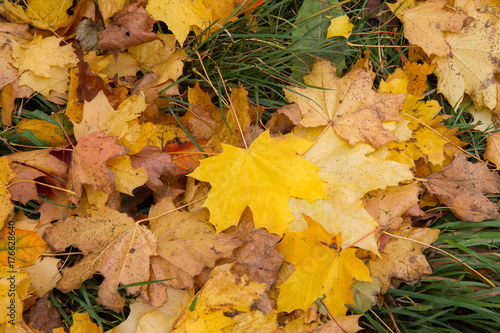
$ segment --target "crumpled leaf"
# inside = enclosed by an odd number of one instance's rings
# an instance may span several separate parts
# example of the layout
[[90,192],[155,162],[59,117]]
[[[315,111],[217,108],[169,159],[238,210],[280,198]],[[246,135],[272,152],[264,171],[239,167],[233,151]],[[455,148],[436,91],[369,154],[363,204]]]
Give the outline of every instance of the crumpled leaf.
[[43,257],[37,259],[33,265],[25,267],[23,267],[23,271],[29,273],[31,278],[30,281],[30,286],[28,290],[31,294],[41,297],[46,294],[54,288],[56,284],[60,279],[61,275],[59,271],[58,264],[60,264],[61,260],[56,258],[48,257]]
[[351,287],[354,278],[358,280],[371,282],[368,269],[362,261],[355,256],[356,249],[352,248],[341,251],[342,240],[340,235],[332,236],[322,226],[306,216],[308,223],[308,230],[301,232],[292,232],[286,233],[282,241],[277,245],[277,249],[285,255],[285,260],[295,265],[295,271],[286,281],[279,286],[280,292],[278,297],[277,310],[289,312],[298,309],[306,310],[316,299],[325,296],[324,303],[334,317],[345,315],[347,310],[345,305],[354,303]]
[[[401,283],[405,282],[411,285],[415,284],[418,280],[424,276],[432,273],[432,270],[422,252],[427,246],[408,240],[398,238],[389,240],[381,254],[381,258],[373,258],[367,262],[372,275],[378,277],[382,283],[380,293],[385,294],[389,288],[398,288]],[[392,234],[412,239],[428,244],[432,243],[439,237],[439,230],[427,228],[414,228],[410,226],[403,226],[402,228],[392,232]]]
[[106,165],[106,161],[113,157],[126,154],[128,150],[124,147],[116,144],[116,137],[104,137],[105,131],[95,132],[79,140],[72,153],[72,158],[68,174],[67,188],[76,194],[69,194],[68,198],[76,204],[81,196],[83,183],[90,185],[95,189],[99,189],[109,194],[115,190],[114,181],[114,175]]
[[99,49],[111,52],[116,59],[120,51],[129,47],[149,42],[158,38],[156,34],[152,31],[155,21],[144,8],[140,2],[136,2],[128,5],[119,12],[113,16],[113,23],[108,24],[103,32],[99,32]]
[[238,313],[249,312],[254,301],[260,299],[267,285],[251,281],[244,276],[239,279],[229,272],[221,272],[211,277],[195,298],[197,300],[194,310],[187,309],[179,316],[174,325],[172,332],[218,332],[226,327],[230,328],[235,324],[231,318],[224,316],[224,313],[231,313],[236,310]]
[[[402,181],[408,180],[413,178],[408,166],[388,160],[376,158],[369,155],[375,151],[370,145],[358,143],[354,148],[331,131],[326,131],[314,145],[304,154],[304,158],[323,168],[319,172],[320,178],[326,182],[327,198],[310,202],[294,198],[289,199],[289,204],[295,220],[290,227],[292,231],[304,231],[307,224],[301,213],[305,213],[321,225],[331,234],[342,233],[343,246],[347,247],[356,242],[356,246],[378,254],[378,248],[373,231],[379,226],[376,222],[364,208],[361,198],[367,193],[373,190],[397,185]],[[309,139],[314,139],[322,131],[322,127],[314,130],[295,130],[299,136]]]
[[321,60],[314,63],[311,74],[304,76],[304,82],[309,85],[323,89],[309,87],[303,88],[291,87],[285,90],[285,95],[288,101],[297,103],[301,110],[303,118],[300,124],[306,127],[331,126],[338,135],[346,140],[353,146],[358,142],[366,142],[377,148],[381,145],[398,139],[393,133],[382,126],[382,122],[401,119],[399,112],[402,108],[405,96],[401,94],[376,93],[372,88],[374,76],[367,58],[360,59],[350,72],[341,78],[337,78],[334,67],[327,61]]
[[289,223],[293,218],[287,204],[289,196],[297,197],[312,201],[325,197],[324,184],[317,175],[318,168],[311,162],[306,161],[297,155],[302,153],[310,147],[312,143],[296,137],[292,134],[271,138],[267,130],[256,139],[247,150],[223,144],[224,153],[201,161],[200,165],[190,176],[202,181],[210,182],[212,188],[203,206],[210,210],[210,222],[220,231],[237,224],[244,209],[248,206],[252,211],[256,227],[266,227],[269,232],[281,234],[285,231]]
[[[57,288],[65,293],[79,287],[81,282],[90,278],[95,272],[103,275],[105,279],[99,288],[97,302],[116,312],[120,312],[123,308],[125,301],[117,291],[119,284],[125,285],[149,280],[150,257],[157,254],[157,248],[156,237],[145,227],[136,223],[133,219],[124,214],[108,208],[103,208],[88,211],[88,217],[71,217],[52,225],[45,231],[44,238],[56,251],[64,251],[67,246],[74,246],[81,250],[84,257],[73,266],[64,268],[62,272],[63,278],[57,282]],[[140,286],[126,287],[128,293],[135,294],[141,290]]]
[[464,221],[479,222],[489,219],[496,218],[498,215],[499,204],[490,201],[484,194],[487,193],[497,193],[500,186],[500,177],[497,172],[491,172],[485,163],[472,163],[467,161],[464,155],[460,154],[455,154],[455,159],[452,164],[445,166],[441,172],[435,173],[425,178],[429,181],[423,183],[431,194],[433,194],[459,218]]

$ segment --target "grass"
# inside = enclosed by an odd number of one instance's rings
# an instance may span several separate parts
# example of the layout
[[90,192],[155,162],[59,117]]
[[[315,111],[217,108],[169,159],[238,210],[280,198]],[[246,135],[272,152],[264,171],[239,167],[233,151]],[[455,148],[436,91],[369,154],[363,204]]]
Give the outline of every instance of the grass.
[[[389,27],[376,19],[364,17],[365,1],[344,1],[342,7],[355,25],[348,45],[343,38],[319,39],[310,34],[327,23],[327,19],[315,16],[296,21],[302,2],[298,0],[273,0],[262,6],[250,17],[242,17],[223,24],[224,28],[218,30],[207,37],[191,35],[184,47],[189,56],[185,64],[185,75],[178,80],[184,90],[198,82],[205,88],[214,88],[219,97],[224,95],[222,82],[231,87],[243,86],[248,90],[250,102],[266,107],[264,121],[279,107],[287,103],[282,90],[291,85],[304,86],[300,79],[304,63],[316,57],[322,57],[339,60],[339,74],[348,71],[363,51],[370,50],[370,59],[377,74],[375,85],[399,67],[408,48],[401,28]],[[490,279],[498,287],[492,288],[481,278],[449,256],[432,249],[425,250],[433,271],[432,275],[421,280],[414,286],[403,284],[399,289],[390,289],[383,299],[380,308],[376,306],[362,317],[360,325],[370,332],[490,332],[500,330],[500,258],[498,254],[500,238],[500,220],[471,223],[457,221],[450,213],[446,213],[430,226],[440,229],[441,234],[435,246],[450,253]],[[127,298],[127,305],[122,313],[118,314],[105,309],[96,302],[98,286],[102,277],[97,276],[81,284],[81,289],[65,294],[55,289],[50,297],[67,325],[72,325],[71,311],[87,311],[96,322],[106,330],[116,326],[127,318],[131,298]],[[459,127],[461,140],[467,143],[464,149],[478,158],[484,154],[486,133],[473,130],[472,117],[461,108],[454,109],[435,92],[426,97],[441,101],[443,113],[451,116],[445,123],[450,127]],[[17,134],[13,128],[6,128],[0,135],[0,155],[10,154],[21,146],[41,147],[46,145],[29,131]],[[44,119],[59,109],[39,95],[25,102],[20,118],[14,118],[15,123],[24,118]],[[23,205],[17,204],[16,208],[35,218],[36,201]],[[179,115],[185,111],[181,104],[164,111]],[[429,81],[430,90],[435,89],[436,79],[431,77]],[[295,28],[302,29],[302,35],[292,34]],[[220,97],[214,102],[222,107],[224,103]],[[173,100],[187,105],[184,99]],[[157,29],[165,31],[166,27],[159,25]],[[339,5],[330,10],[338,10]]]

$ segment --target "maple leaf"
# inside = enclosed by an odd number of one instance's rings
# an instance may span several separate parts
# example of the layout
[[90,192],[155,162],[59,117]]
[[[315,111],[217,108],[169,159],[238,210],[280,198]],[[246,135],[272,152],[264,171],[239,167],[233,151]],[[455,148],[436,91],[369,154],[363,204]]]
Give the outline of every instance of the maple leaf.
[[342,243],[340,235],[332,236],[322,226],[306,216],[308,223],[308,230],[301,232],[287,232],[282,241],[277,245],[277,249],[285,255],[285,260],[295,265],[295,271],[286,281],[279,286],[280,290],[277,307],[278,311],[290,312],[297,309],[305,310],[318,298],[325,296],[325,304],[333,316],[344,316],[347,310],[344,304],[353,304],[353,298],[351,287],[354,278],[358,280],[371,282],[368,269],[362,261],[355,256],[356,249],[352,248],[340,251]]
[[458,33],[472,20],[469,16],[461,10],[447,10],[443,7],[447,4],[447,0],[429,0],[413,8],[414,2],[409,0],[405,8],[400,8],[401,4],[407,1],[400,1],[388,4],[392,11],[397,13],[398,16],[404,24],[405,37],[413,44],[420,46],[428,55],[435,54],[442,57],[447,57],[451,56],[451,48],[445,37],[445,32],[451,32]]
[[3,5],[9,14],[13,16],[18,22],[29,23],[37,28],[49,30],[53,31],[68,25],[71,21],[67,11],[72,7],[72,3],[65,0],[28,0],[23,4],[17,4],[7,1],[3,3]]
[[465,221],[479,222],[498,217],[498,212],[499,204],[491,202],[483,193],[497,193],[500,186],[500,177],[497,172],[491,172],[485,163],[478,163],[474,164],[467,161],[464,155],[460,154],[455,154],[455,159],[453,163],[444,167],[441,172],[435,173],[426,177],[427,181],[424,184],[430,193],[436,195],[440,201],[448,207],[456,216]]
[[126,154],[128,149],[122,146],[116,144],[116,138],[112,137],[104,137],[105,131],[91,133],[91,134],[79,140],[72,153],[72,158],[68,174],[68,183],[67,188],[75,192],[75,194],[71,194],[67,197],[75,203],[78,202],[82,192],[82,184],[90,184],[94,189],[100,189],[107,193],[112,193],[114,190],[114,175],[106,165],[106,161],[113,157]]
[[[74,246],[80,249],[84,257],[72,267],[67,267],[62,270],[63,277],[57,282],[57,289],[67,292],[79,287],[81,282],[89,278],[96,273],[103,275],[105,279],[99,288],[97,301],[109,309],[118,312],[124,308],[125,300],[117,291],[119,284],[129,284],[149,280],[150,257],[157,254],[156,237],[145,227],[135,223],[133,219],[124,214],[108,208],[101,208],[88,211],[88,217],[71,217],[54,224],[45,231],[44,238],[56,251],[62,251],[69,246]],[[135,294],[139,292],[142,287],[134,286],[126,288],[129,293]]]
[[265,227],[272,233],[282,234],[286,229],[289,223],[293,218],[287,204],[289,197],[293,196],[312,201],[325,197],[324,183],[317,176],[318,167],[298,156],[310,147],[312,143],[296,137],[292,134],[271,138],[267,130],[256,139],[248,149],[243,149],[223,144],[223,153],[217,156],[202,160],[200,165],[190,176],[200,180],[210,182],[212,188],[203,206],[210,210],[210,221],[218,231],[223,230],[232,225],[236,225],[244,209],[248,206],[252,210],[256,227]]
[[[427,246],[405,239],[397,238],[395,239],[390,239],[381,254],[381,258],[372,258],[368,263],[372,275],[377,276],[380,280],[382,284],[380,294],[385,294],[389,288],[398,288],[402,281],[411,285],[415,284],[421,277],[432,273],[432,270],[422,252]],[[432,243],[439,237],[439,230],[427,228],[414,228],[410,226],[404,226],[392,232],[395,235],[404,237],[428,244]]]
[[[162,283],[180,289],[193,287],[194,283],[193,277],[200,274],[205,267],[212,269],[218,259],[231,257],[234,249],[241,245],[241,241],[233,235],[217,234],[208,222],[209,212],[205,209],[195,212],[186,212],[176,211],[171,198],[167,197],[161,202],[152,207],[150,211],[151,230],[158,240],[158,256],[152,259],[152,269],[157,279],[175,278]],[[167,215],[153,221],[153,217],[168,211],[174,211]]]
[[88,312],[83,312],[85,313],[75,313],[72,315],[73,319],[73,323],[70,328],[70,333],[78,333],[82,332],[93,333],[103,333],[103,331],[101,327],[91,321]]
[[353,24],[349,22],[349,17],[346,15],[342,16],[340,16],[330,20],[330,25],[327,31],[327,36],[326,38],[328,39],[332,37],[341,36],[347,38],[351,35],[354,26]]
[[396,95],[376,92],[372,90],[374,75],[367,59],[360,59],[350,72],[340,79],[335,75],[336,67],[331,65],[329,61],[321,60],[314,63],[311,74],[304,76],[304,82],[313,87],[301,88],[290,87],[284,92],[288,101],[297,103],[301,110],[303,118],[300,124],[307,127],[313,127],[329,125],[340,136],[345,139],[353,146],[358,142],[367,142],[377,149],[380,145],[398,139],[393,133],[382,126],[382,122],[401,119],[399,112],[402,107],[405,98],[403,94]]
[[[349,246],[355,242],[358,247],[378,253],[378,248],[373,231],[379,226],[376,222],[364,208],[361,199],[367,193],[373,190],[397,185],[402,181],[412,179],[413,177],[408,167],[402,164],[369,156],[375,151],[370,145],[358,143],[354,148],[331,131],[326,131],[312,147],[304,154],[304,158],[323,168],[319,171],[319,175],[327,184],[326,188],[327,198],[310,202],[293,198],[290,199],[289,204],[296,221],[292,223],[290,227],[292,231],[303,231],[307,224],[301,213],[304,212],[321,225],[331,234],[342,233],[343,246]],[[322,128],[311,130],[294,131],[301,137],[308,139],[315,138],[322,132]]]
[[488,108],[493,111],[497,104],[497,80],[494,76],[498,70],[498,60],[500,56],[500,18],[487,11],[482,13],[475,9],[476,1],[469,1],[462,9],[475,19],[458,34],[454,33],[446,33],[445,37],[451,48],[451,57],[435,57],[432,62],[438,65],[435,71],[438,81],[438,91],[444,95],[451,105],[457,105],[463,98],[464,92],[469,95],[478,109]]
[[58,281],[60,280],[61,276],[59,271],[59,267],[61,262],[59,259],[48,257],[43,257],[37,259],[34,264],[26,267],[23,267],[23,271],[30,274],[30,286],[28,290],[30,293],[35,295],[39,297],[42,297],[53,289]]
[[231,318],[224,316],[225,311],[231,313],[236,310],[238,313],[245,312],[249,312],[254,301],[260,299],[267,285],[248,280],[245,276],[239,279],[234,276],[229,272],[220,272],[211,277],[195,298],[197,298],[196,306],[194,310],[187,309],[179,316],[174,325],[172,332],[218,332],[225,328],[230,328],[235,324]]
[[62,39],[52,36],[44,38],[40,35],[35,35],[32,41],[26,44],[20,44],[14,41],[12,47],[12,55],[14,59],[13,65],[17,67],[22,72],[29,71],[38,78],[43,77],[49,78],[54,75],[53,68],[59,68],[63,69],[67,66],[75,66],[78,61],[71,45],[67,44],[63,46],[60,46]]
[[[37,231],[24,230],[16,228],[12,228],[9,226],[4,226],[0,235],[0,264],[7,267],[10,264],[14,264],[18,266],[23,266],[32,265],[34,262],[47,248],[44,241],[39,236]],[[16,244],[13,247],[12,244]]]

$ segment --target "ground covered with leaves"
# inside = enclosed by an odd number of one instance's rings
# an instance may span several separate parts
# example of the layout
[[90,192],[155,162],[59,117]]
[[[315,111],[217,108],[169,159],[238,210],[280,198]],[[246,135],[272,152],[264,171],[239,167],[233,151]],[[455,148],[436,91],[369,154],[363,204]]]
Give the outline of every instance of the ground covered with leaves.
[[499,134],[500,8],[494,0],[361,1],[309,0],[215,1],[7,0],[0,4],[0,98],[2,128],[0,146],[0,330],[4,332],[358,332],[490,332],[500,330],[499,198],[500,138]]

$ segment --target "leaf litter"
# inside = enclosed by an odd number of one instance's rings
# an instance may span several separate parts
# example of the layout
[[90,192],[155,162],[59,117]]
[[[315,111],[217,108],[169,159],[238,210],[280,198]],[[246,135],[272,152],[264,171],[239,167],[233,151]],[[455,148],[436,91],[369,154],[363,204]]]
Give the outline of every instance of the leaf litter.
[[[227,105],[218,107],[211,101],[220,91],[200,87],[198,83],[188,88],[184,115],[166,112],[175,100],[183,97],[175,81],[182,75],[187,53],[181,48],[193,33],[205,39],[238,16],[251,20],[251,12],[266,1],[215,2],[210,0],[164,3],[154,0],[130,3],[98,1],[104,21],[95,17],[95,2],[84,0],[71,12],[71,2],[30,0],[27,7],[6,2],[0,6],[8,22],[0,21],[0,39],[3,44],[0,81],[3,125],[12,125],[13,100],[36,93],[67,108],[55,116],[19,121],[15,130],[49,146],[1,156],[1,248],[5,250],[0,258],[0,328],[24,330],[27,324],[40,331],[50,327],[41,318],[53,316],[54,332],[64,332],[58,313],[46,308],[47,296],[35,290],[71,292],[96,274],[104,278],[98,289],[97,303],[118,313],[126,306],[120,287],[135,298],[129,317],[111,332],[145,332],[153,326],[163,332],[247,332],[250,327],[260,332],[357,332],[359,315],[348,314],[349,308],[364,313],[391,288],[397,288],[403,282],[413,285],[432,272],[422,251],[438,238],[439,230],[413,225],[412,217],[426,218],[425,207],[441,204],[449,208],[460,220],[476,222],[498,217],[498,205],[486,195],[498,192],[500,177],[484,163],[467,162],[457,131],[444,126],[439,102],[426,97],[428,75],[436,73],[437,88],[452,105],[462,102],[466,93],[477,109],[498,117],[497,47],[498,15],[488,0],[456,1],[453,9],[444,1],[407,2],[388,5],[403,23],[408,41],[421,47],[426,56],[406,63],[374,88],[375,75],[367,52],[342,76],[338,76],[341,61],[303,59],[305,66],[294,68],[291,75],[308,86],[285,86],[284,95],[289,103],[273,114],[267,129],[263,126],[263,108],[250,101],[245,86],[231,86]],[[99,43],[83,51],[59,36],[76,30],[78,25],[102,24]],[[327,10],[342,19],[327,17],[334,27],[315,24],[320,38],[333,37],[335,28],[348,40],[352,25],[347,15]],[[103,332],[86,314],[74,314],[71,331]],[[16,203],[39,202],[40,219],[32,221],[14,210]],[[299,14],[306,23],[294,32],[295,36],[311,34],[303,28],[316,23],[306,13],[322,11],[306,0]],[[498,167],[498,137],[492,133],[485,156]],[[46,256],[64,253],[70,249],[79,251],[69,264]],[[167,24],[173,34],[152,30],[160,21]],[[140,204],[147,198],[152,198],[147,216]],[[328,311],[328,317],[318,309],[317,301]],[[14,304],[15,311],[6,312],[7,304]]]

